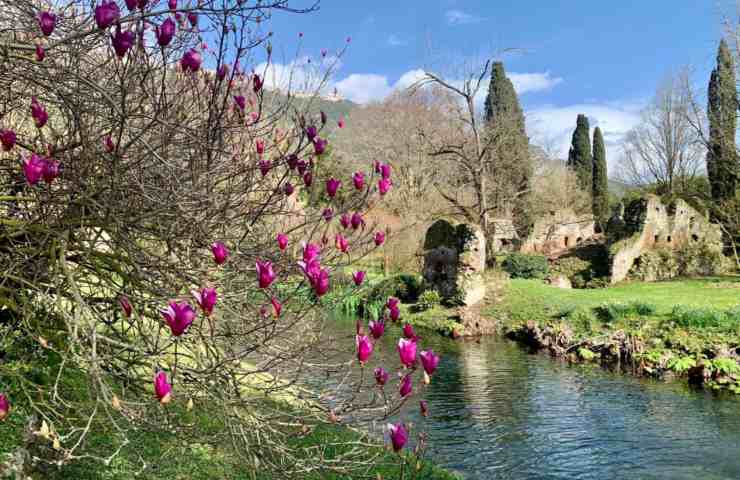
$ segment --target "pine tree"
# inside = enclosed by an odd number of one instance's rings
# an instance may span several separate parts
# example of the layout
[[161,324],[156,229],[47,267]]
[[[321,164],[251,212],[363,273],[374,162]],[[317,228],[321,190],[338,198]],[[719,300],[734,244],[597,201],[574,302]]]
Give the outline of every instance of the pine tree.
[[569,153],[567,164],[577,175],[581,188],[590,193],[592,189],[593,173],[593,163],[591,151],[591,145],[589,133],[589,122],[587,117],[583,114],[579,114],[577,118],[577,125],[572,138],[572,144]]
[[605,147],[602,133],[599,127],[596,127],[593,136],[593,166],[592,189],[592,199],[593,213],[597,224],[603,228],[607,221],[609,213],[608,208],[608,187],[607,164]]
[[707,163],[707,171],[713,200],[718,203],[728,199],[734,198],[738,182],[739,168],[735,145],[736,113],[738,108],[733,57],[724,39],[720,43],[718,50],[716,68],[712,71],[708,88],[708,113],[710,132],[709,145],[706,159]]

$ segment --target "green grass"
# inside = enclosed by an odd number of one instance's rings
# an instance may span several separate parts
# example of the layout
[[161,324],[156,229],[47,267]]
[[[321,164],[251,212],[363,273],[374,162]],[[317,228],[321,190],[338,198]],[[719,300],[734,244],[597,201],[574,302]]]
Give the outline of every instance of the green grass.
[[513,279],[506,289],[504,302],[493,307],[492,311],[494,315],[503,311],[510,315],[510,321],[544,320],[567,308],[596,308],[606,303],[617,303],[628,304],[638,301],[654,307],[656,315],[668,316],[677,304],[700,307],[709,306],[719,309],[726,310],[740,304],[740,276],[697,279],[684,279],[664,282],[644,283],[626,283],[603,289],[561,289],[547,285],[537,280]]

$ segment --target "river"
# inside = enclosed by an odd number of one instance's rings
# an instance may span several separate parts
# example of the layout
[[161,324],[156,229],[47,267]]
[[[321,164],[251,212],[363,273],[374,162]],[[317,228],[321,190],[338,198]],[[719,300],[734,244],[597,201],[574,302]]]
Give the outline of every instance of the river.
[[[442,466],[459,473],[466,479],[740,479],[740,400],[730,395],[719,397],[709,392],[695,391],[680,382],[660,382],[607,371],[595,365],[569,365],[539,354],[530,354],[508,340],[491,337],[475,341],[454,341],[428,333],[422,341],[425,348],[431,346],[444,357],[423,397],[429,401],[430,418],[422,419],[415,408],[408,408],[402,417],[405,422],[424,423],[429,436],[431,457]],[[399,329],[391,328],[385,335],[377,356],[394,355]],[[342,330],[352,329],[349,323],[343,323]]]

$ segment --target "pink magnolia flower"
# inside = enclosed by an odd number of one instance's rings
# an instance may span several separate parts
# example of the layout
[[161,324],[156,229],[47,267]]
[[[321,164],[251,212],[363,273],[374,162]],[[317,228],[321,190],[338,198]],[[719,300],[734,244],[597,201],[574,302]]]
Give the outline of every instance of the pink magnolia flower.
[[333,210],[330,208],[326,208],[322,213],[322,215],[325,221],[327,222],[331,221],[334,215]]
[[385,164],[381,163],[378,167],[380,173],[382,178],[385,179],[390,179],[391,173],[391,168],[390,164]]
[[399,393],[402,398],[407,396],[412,393],[412,382],[411,373],[410,373],[403,376],[399,387]]
[[23,169],[25,178],[29,185],[34,185],[41,180],[46,162],[42,158],[35,154],[30,155],[32,156],[26,158],[23,163]]
[[352,215],[351,220],[351,225],[354,230],[357,230],[360,226],[364,227],[365,223],[365,222],[362,216],[359,212],[356,212]]
[[258,74],[254,74],[252,80],[254,93],[259,93],[263,86],[263,82],[261,78]]
[[322,139],[320,137],[316,137],[313,141],[314,151],[316,155],[320,155],[324,154],[328,145],[328,140]]
[[320,297],[327,293],[330,287],[329,280],[329,275],[327,269],[320,269],[315,281],[312,286],[315,293],[317,297]]
[[171,396],[172,388],[169,382],[168,383],[166,372],[160,371],[154,376],[154,387],[155,395],[158,400],[162,404],[168,404],[171,400]]
[[276,239],[280,250],[283,251],[287,248],[289,241],[289,237],[284,233],[278,233]]
[[9,129],[0,130],[0,142],[4,151],[9,151],[14,148],[17,140],[17,137],[14,131]]
[[407,323],[403,327],[402,331],[403,335],[405,338],[414,340],[418,340],[418,338],[411,324]]
[[377,367],[374,371],[375,381],[376,379],[376,384],[380,386],[384,386],[387,382],[389,378],[389,375],[387,371],[381,367]]
[[409,436],[407,431],[403,424],[399,422],[400,423],[394,424],[388,424],[389,435],[394,451],[398,452],[404,448],[408,441]]
[[365,278],[366,274],[366,272],[362,271],[357,271],[352,274],[352,278],[356,286],[360,286],[363,282]]
[[112,139],[110,135],[105,138],[105,146],[108,153],[113,153],[115,149],[115,146]]
[[161,25],[155,28],[155,33],[158,43],[161,47],[165,47],[170,44],[175,34],[176,30],[176,24],[171,18],[167,18]]
[[338,120],[337,124],[340,129],[345,127],[345,122],[344,118],[340,116],[339,120]]
[[385,239],[385,233],[381,231],[379,231],[375,233],[374,238],[374,242],[376,246],[380,246],[384,243]]
[[297,166],[297,170],[300,175],[303,175],[306,171],[308,167],[308,163],[307,162],[303,160],[299,160],[296,165]]
[[131,11],[135,10],[138,4],[138,0],[125,0],[126,5],[129,10],[130,11]]
[[378,186],[379,192],[381,196],[383,196],[390,190],[391,186],[391,184],[390,180],[384,178],[380,180],[379,179]]
[[124,57],[129,49],[132,48],[135,42],[135,34],[130,31],[122,31],[119,23],[116,27],[115,33],[112,37],[112,44],[117,56],[120,58]]
[[180,61],[183,71],[197,72],[200,68],[202,62],[202,58],[200,53],[196,49],[190,48],[183,56]]
[[313,141],[316,136],[317,136],[318,132],[318,131],[315,126],[310,126],[305,129],[305,131],[306,135],[309,141]]
[[227,65],[223,64],[217,69],[217,78],[221,81],[223,81],[226,77],[228,73],[229,68]]
[[431,375],[434,373],[439,363],[440,357],[437,355],[431,350],[422,351],[419,355],[422,365],[426,374]]
[[222,242],[218,241],[211,244],[211,249],[214,259],[214,260],[217,265],[221,265],[225,263],[229,255],[229,252],[226,246]]
[[295,189],[294,190],[294,186],[289,182],[288,182],[283,186],[283,190],[286,196],[289,196],[293,194]]
[[45,58],[45,51],[41,44],[36,44],[35,48],[35,52],[36,58],[38,62],[42,62]]
[[264,261],[256,260],[256,267],[258,278],[258,282],[259,288],[264,289],[268,288],[273,282],[276,278],[276,274],[274,273],[272,263],[269,261]]
[[429,411],[428,402],[425,400],[421,400],[420,403],[420,412],[423,417],[428,417]]
[[196,314],[192,306],[186,302],[175,302],[173,301],[169,303],[168,307],[161,311],[163,317],[170,328],[174,336],[178,337],[182,335],[194,321]]
[[106,29],[120,19],[120,10],[117,4],[113,1],[106,1],[104,0],[102,4],[94,8],[94,15],[97,26],[101,29]]
[[206,316],[210,316],[212,313],[214,308],[217,301],[217,293],[215,288],[203,288],[199,291],[195,290],[191,291],[191,293],[200,307],[202,309]]
[[387,300],[385,307],[389,309],[397,308],[400,302],[398,298],[394,297],[389,297]]
[[297,168],[299,160],[298,156],[296,154],[292,154],[287,157],[287,164],[290,169],[293,170]]
[[171,10],[176,10],[177,8],[177,0],[168,0],[168,8]]
[[321,249],[318,245],[312,243],[304,244],[303,249],[303,261],[307,264],[315,262],[313,261],[318,261],[319,257],[320,257]]
[[[240,95],[237,95],[233,97],[236,105],[242,111],[244,111],[246,107],[246,100],[244,96]],[[264,144],[263,146],[263,152],[264,150]]]
[[400,316],[400,311],[399,307],[395,306],[393,307],[389,307],[389,315],[391,319],[391,320],[395,322],[399,320]]
[[39,26],[44,36],[49,37],[55,28],[57,18],[53,13],[49,12],[41,12],[38,17]]
[[261,174],[263,177],[267,175],[271,169],[272,168],[272,164],[270,160],[265,159],[258,161],[258,164]]
[[304,185],[309,188],[312,184],[313,179],[312,172],[306,172],[303,176]]
[[344,213],[340,218],[340,223],[342,227],[346,229],[350,227],[351,222],[351,218],[348,213]]
[[258,140],[255,140],[255,147],[257,154],[261,155],[264,154],[265,150],[265,144],[264,140],[260,139],[256,139]]
[[0,421],[5,420],[5,419],[8,415],[10,410],[10,403],[5,394],[1,393],[0,394]]
[[349,249],[349,243],[345,237],[338,233],[335,237],[335,247],[343,253],[347,253]]
[[341,186],[341,181],[336,179],[332,177],[326,181],[326,190],[327,194],[331,199],[335,196],[338,190]]
[[44,107],[38,102],[35,96],[32,96],[31,105],[31,114],[35,122],[36,128],[41,128],[47,123],[48,119],[48,114]]
[[271,299],[271,303],[273,307],[273,312],[275,316],[275,318],[279,318],[281,314],[282,309],[282,305],[278,299],[276,298],[278,297],[272,297]]
[[119,304],[124,314],[129,319],[131,315],[133,310],[132,306],[128,297],[124,295],[121,295],[118,299]]
[[368,336],[361,335],[357,334],[356,337],[356,343],[357,357],[360,363],[365,364],[370,357],[373,351],[373,345]]
[[365,178],[365,174],[363,172],[359,171],[354,173],[353,177],[353,181],[354,185],[357,190],[362,190],[364,187]]
[[370,333],[373,338],[377,339],[381,338],[384,333],[385,327],[385,322],[381,319],[375,321],[369,321],[368,328]]
[[399,355],[400,361],[404,366],[409,367],[413,366],[416,361],[416,357],[417,345],[415,340],[411,340],[403,338],[400,338],[398,344],[397,348]]
[[187,14],[187,18],[189,22],[193,28],[197,28],[198,24],[198,15],[194,12],[190,12]]
[[43,178],[46,183],[50,184],[59,176],[60,170],[60,165],[58,161],[51,159],[46,159],[43,166],[42,175]]

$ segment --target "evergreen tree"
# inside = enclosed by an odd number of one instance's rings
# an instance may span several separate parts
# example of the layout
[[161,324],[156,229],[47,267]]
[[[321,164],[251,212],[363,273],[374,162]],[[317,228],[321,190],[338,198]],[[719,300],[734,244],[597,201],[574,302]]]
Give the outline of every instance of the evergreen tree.
[[593,174],[593,164],[589,131],[589,122],[587,117],[583,114],[579,114],[577,118],[577,125],[572,137],[572,144],[569,153],[567,164],[576,174],[579,180],[579,184],[584,191],[591,192],[592,188]]
[[593,213],[598,226],[603,227],[608,219],[608,188],[607,165],[606,154],[602,132],[599,127],[596,127],[593,136],[593,166],[592,189],[592,199]]
[[735,144],[737,98],[734,67],[732,55],[724,39],[720,43],[717,56],[717,65],[711,74],[708,90],[708,114],[710,135],[707,156],[707,171],[713,200],[717,203],[734,197],[738,181],[739,167]]
[[493,186],[490,197],[490,205],[495,207],[494,214],[512,217],[520,234],[526,234],[526,230],[531,222],[527,217],[529,197],[527,193],[530,188],[532,169],[529,147],[529,140],[526,133],[525,118],[512,82],[506,75],[503,63],[494,61],[491,71],[491,79],[485,105],[485,117],[486,123],[485,140],[493,146],[490,153],[491,159],[488,170],[491,177]]

